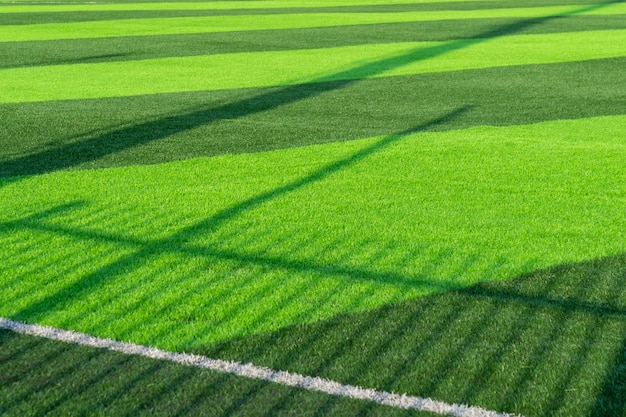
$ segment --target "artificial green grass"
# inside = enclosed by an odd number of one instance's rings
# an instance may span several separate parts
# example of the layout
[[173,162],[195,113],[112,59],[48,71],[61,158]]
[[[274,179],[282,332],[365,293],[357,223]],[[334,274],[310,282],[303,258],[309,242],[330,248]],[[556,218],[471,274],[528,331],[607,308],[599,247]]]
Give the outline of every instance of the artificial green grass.
[[490,1],[406,2],[381,3],[369,4],[365,2],[354,3],[332,2],[266,2],[175,2],[111,3],[73,4],[69,1],[64,4],[37,3],[25,4],[1,3],[4,7],[0,7],[0,23],[13,25],[24,24],[54,23],[142,18],[224,15],[231,14],[295,14],[311,12],[369,13],[386,12],[438,11],[447,10],[471,10],[528,7],[542,7],[558,5],[589,5],[589,0],[528,0],[521,4],[517,2],[488,0]]
[[[232,10],[240,14],[256,10],[277,11],[304,9],[315,9],[349,11],[411,11],[418,10],[422,11],[445,10],[472,10],[523,7],[541,7],[557,5],[588,5],[590,0],[527,0],[522,3],[506,0],[484,0],[480,1],[450,0],[394,0],[391,4],[386,0],[371,1],[356,0],[352,1],[339,0],[325,1],[317,0],[313,2],[292,0],[278,1],[167,1],[159,2],[149,1],[143,2],[123,1],[83,3],[79,1],[68,1],[63,4],[40,2],[29,0],[0,1],[0,5],[7,6],[0,9],[0,13],[10,14],[39,12],[54,13],[74,11],[79,12],[108,11],[139,11],[148,10],[153,11],[210,10],[215,11]],[[594,2],[598,4],[615,2],[613,0]]]
[[478,18],[534,18],[577,14],[588,15],[601,15],[622,14],[626,13],[626,5],[621,2],[584,6],[576,5],[527,8],[510,8],[479,10],[371,13],[319,13],[219,16],[137,19],[125,19],[105,21],[36,24],[32,25],[14,25],[0,26],[0,38],[8,42],[62,39],[75,39],[100,37],[147,36],[175,34],[251,31],[261,30],[320,27],[425,21]]
[[[616,29],[626,29],[626,15],[596,16],[578,16],[574,15],[550,19],[464,19],[461,26],[454,20],[347,26],[284,30],[246,31],[241,32],[158,36],[22,42],[0,42],[0,68],[40,65],[50,65],[148,59],[167,57],[203,55],[225,53],[325,48],[342,46],[405,42],[436,41],[481,38],[510,34],[533,34]],[[0,24],[3,16],[16,23],[17,19],[14,15],[0,15]],[[27,15],[23,18],[32,24],[33,16]]]
[[[105,11],[118,10],[125,11],[148,10],[237,10],[241,14],[241,10],[267,9],[304,8],[335,8],[339,7],[386,6],[387,1],[379,0],[316,0],[315,2],[298,0],[288,0],[278,1],[195,1],[139,2],[114,2],[100,3],[96,2],[89,4],[74,4],[70,1],[65,4],[44,3],[19,4],[0,9],[0,13],[20,13],[32,11],[55,13],[53,12],[81,11]],[[421,0],[421,3],[438,5],[438,7],[445,7],[449,3],[459,2],[464,0]],[[394,0],[395,5],[413,4],[415,0]],[[566,4],[571,4],[568,0]],[[28,3],[28,0],[23,1]]]
[[0,173],[2,177],[42,173],[58,170],[155,163],[208,155],[249,152],[360,138],[405,131],[438,118],[455,108],[463,108],[464,112],[422,128],[428,130],[460,129],[478,125],[505,125],[526,124],[555,119],[571,119],[622,113],[626,86],[622,81],[626,59],[620,58],[573,63],[500,68],[405,77],[393,77],[347,82],[320,83],[282,88],[221,91],[93,100],[0,105]]
[[242,360],[293,371],[316,374],[349,383],[467,403],[528,416],[626,416],[626,292],[623,284],[626,277],[626,254],[615,256],[574,264],[566,264],[534,272],[509,281],[484,283],[467,289],[413,300],[360,314],[344,315],[313,324],[293,326],[276,332],[244,338],[207,347],[200,352],[213,356]]
[[474,39],[434,43],[405,43],[272,52],[229,54],[105,63],[7,69],[2,74],[7,77],[0,90],[0,103],[6,103],[96,98],[190,91],[264,87],[339,80],[348,80],[507,66],[565,62],[621,57],[625,55],[626,30],[604,30],[604,31],[541,35],[521,35],[485,40]]
[[[622,416],[626,410],[626,293],[623,288],[626,256],[622,255],[543,270],[505,282],[482,284],[468,289],[392,305],[366,313],[340,316],[313,324],[295,326],[264,334],[205,347],[200,352],[211,356],[249,361],[282,369],[319,374],[347,382],[433,396],[531,416]],[[0,411],[5,415],[77,414],[87,412],[103,415],[123,414],[264,415],[424,415],[336,398],[179,366],[0,331]]]
[[[400,135],[260,154],[230,156],[165,165],[97,171],[80,171],[7,180],[0,192],[3,200],[2,229],[8,243],[1,257],[7,271],[0,280],[4,297],[0,315],[176,350],[186,350],[219,341],[331,317],[336,314],[367,310],[425,294],[463,287],[484,280],[500,280],[557,264],[596,258],[624,251],[624,154],[624,115],[499,128],[482,127],[457,131]],[[441,118],[454,118],[461,108]]]
[[[10,42],[0,43],[4,67],[100,59],[102,66],[134,68],[130,59],[164,57],[178,44],[177,56],[253,51],[252,56],[291,56],[324,47],[336,52],[393,48],[400,42],[449,41],[411,55],[372,62],[350,62],[318,76],[295,70],[302,85],[0,105],[0,265],[0,315],[173,349],[186,350],[332,378],[343,382],[531,415],[624,415],[624,231],[624,57],[582,61],[577,48],[566,62],[399,76],[397,70],[419,58],[431,65],[451,54],[469,60],[487,52],[508,54],[515,48],[487,49],[511,41],[580,39],[593,28],[605,42],[593,45],[599,51],[619,44],[623,19],[623,10],[624,2],[584,4],[559,1],[539,10],[537,2],[508,2],[506,10],[486,9],[487,3],[430,4],[431,12],[405,5],[383,8],[334,8],[337,19],[376,19],[377,24],[302,29],[286,14],[194,18],[162,19],[125,19],[128,25],[162,22],[286,22],[295,29],[160,36],[147,25],[144,36],[65,40]],[[68,369],[82,366],[85,360],[55,359],[31,344],[44,358],[29,368],[19,368],[20,354],[3,356],[0,375],[11,375],[6,396],[10,413],[72,412],[91,408],[90,395],[104,394],[94,407],[105,413],[110,400],[138,380],[106,370],[62,377]],[[331,408],[321,399],[291,390],[278,392],[279,407],[254,394],[267,386],[234,380],[226,394],[215,384],[172,396],[160,385],[125,397],[112,410],[131,414],[165,405],[163,413],[193,414],[196,399],[215,391],[221,414],[296,414],[291,398],[310,398],[312,414],[358,414],[362,403]],[[77,23],[3,28],[26,39],[30,29],[82,27],[91,16],[77,12]],[[377,23],[411,15],[425,17],[459,16],[464,19],[394,24]],[[179,370],[157,371],[157,382],[146,371],[146,383],[176,385]],[[13,336],[5,349],[20,352],[35,339]],[[63,381],[58,387],[41,381],[38,369]],[[16,71],[2,71],[4,95]],[[301,19],[314,19],[322,9],[310,8]],[[145,44],[165,40],[160,53]],[[54,68],[37,68],[30,75],[53,73]],[[47,92],[76,85],[45,85]],[[191,158],[197,159],[152,166],[137,166]],[[323,70],[326,64],[322,56],[313,63]],[[198,155],[238,154],[206,159]],[[91,172],[87,168],[120,166]],[[100,378],[106,385],[89,387]]]
[[123,354],[76,346],[16,334],[0,329],[0,412],[4,416],[83,415],[98,416],[164,416],[183,415],[206,416],[342,416],[349,415],[401,417],[418,416],[427,417],[433,414],[403,410],[272,384],[143,358],[131,357]]

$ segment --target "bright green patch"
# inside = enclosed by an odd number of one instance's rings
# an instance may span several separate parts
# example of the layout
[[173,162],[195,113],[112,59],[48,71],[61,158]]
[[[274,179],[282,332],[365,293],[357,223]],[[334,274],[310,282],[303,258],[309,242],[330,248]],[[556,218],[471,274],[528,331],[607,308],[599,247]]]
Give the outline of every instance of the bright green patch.
[[157,166],[63,173],[6,180],[0,192],[3,201],[2,232],[10,244],[2,249],[0,262],[7,267],[0,281],[3,299],[0,315],[84,331],[89,333],[179,350],[351,312],[362,311],[429,293],[462,287],[483,280],[500,280],[556,264],[579,261],[625,251],[623,208],[626,200],[624,116],[502,128],[476,128],[460,131],[403,135],[265,153],[202,159]]

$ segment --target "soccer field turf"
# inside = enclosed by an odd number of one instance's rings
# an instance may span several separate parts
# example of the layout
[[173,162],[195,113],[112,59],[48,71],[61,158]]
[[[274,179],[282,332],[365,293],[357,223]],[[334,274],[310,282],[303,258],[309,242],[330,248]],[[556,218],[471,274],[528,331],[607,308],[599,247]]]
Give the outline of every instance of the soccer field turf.
[[[626,415],[626,275],[626,82],[626,3],[619,1],[354,1],[74,2],[0,2],[0,316],[178,352],[189,352],[330,379],[345,384],[523,415]],[[2,331],[1,413],[11,414],[74,413],[91,408],[106,415],[161,410],[162,414],[255,415],[351,414],[406,415],[406,411],[230,377],[75,347]],[[193,393],[170,394],[183,374],[197,381]],[[143,392],[135,398],[110,394],[125,386]],[[108,376],[117,362],[126,363],[130,371]],[[102,379],[102,391],[96,394],[88,381]],[[276,389],[278,400],[260,393]],[[164,375],[159,385],[149,369]]]

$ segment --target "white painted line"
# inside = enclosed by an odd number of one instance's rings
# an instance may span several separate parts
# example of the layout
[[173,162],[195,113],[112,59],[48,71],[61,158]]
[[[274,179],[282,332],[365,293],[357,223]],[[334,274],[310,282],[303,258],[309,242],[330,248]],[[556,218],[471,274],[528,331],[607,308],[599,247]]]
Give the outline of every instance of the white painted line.
[[37,325],[27,324],[0,317],[0,328],[10,330],[19,333],[85,346],[105,349],[113,351],[155,359],[164,360],[188,366],[208,369],[254,379],[268,381],[288,386],[327,393],[333,395],[369,401],[383,405],[404,409],[410,409],[460,417],[508,417],[513,415],[486,410],[482,408],[457,404],[451,404],[431,399],[397,394],[338,383],[334,381],[282,371],[277,371],[254,365],[208,358],[204,356],[166,351],[150,347],[94,337],[87,334]]

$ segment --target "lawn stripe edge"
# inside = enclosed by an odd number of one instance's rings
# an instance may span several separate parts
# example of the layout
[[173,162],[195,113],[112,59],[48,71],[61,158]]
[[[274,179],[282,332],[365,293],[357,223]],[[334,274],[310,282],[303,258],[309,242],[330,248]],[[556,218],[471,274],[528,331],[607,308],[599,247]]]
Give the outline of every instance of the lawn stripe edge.
[[335,381],[283,371],[279,371],[246,363],[213,359],[199,355],[166,351],[151,347],[96,337],[86,334],[45,326],[20,322],[0,316],[0,328],[22,334],[89,347],[104,349],[125,354],[172,362],[186,366],[201,368],[248,378],[266,381],[311,391],[316,391],[338,396],[367,401],[402,409],[410,409],[460,417],[508,417],[514,415],[487,410],[480,407],[446,403],[428,398],[393,393],[339,383]]

